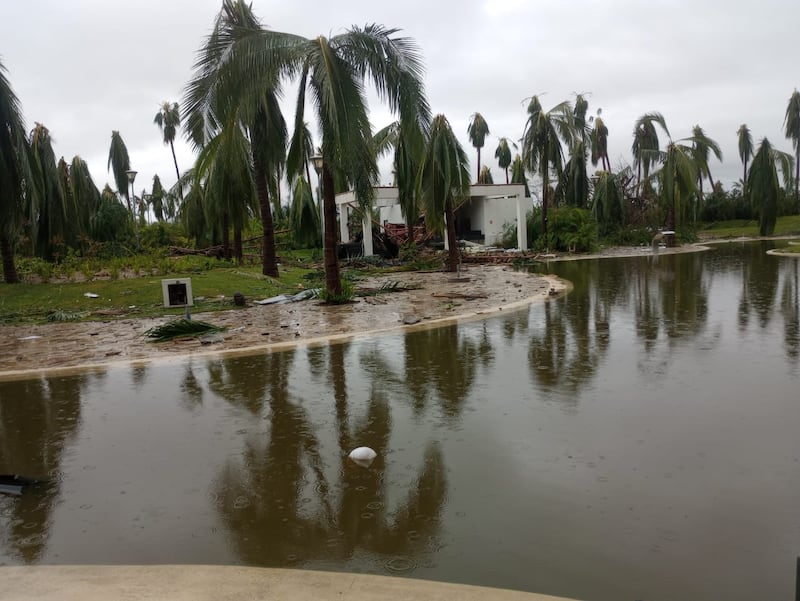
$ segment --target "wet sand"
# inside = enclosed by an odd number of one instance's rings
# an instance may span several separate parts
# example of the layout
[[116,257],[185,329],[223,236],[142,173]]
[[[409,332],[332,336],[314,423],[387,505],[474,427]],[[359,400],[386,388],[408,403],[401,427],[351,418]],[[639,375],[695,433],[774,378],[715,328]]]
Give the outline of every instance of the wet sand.
[[316,299],[286,304],[259,305],[248,302],[246,307],[217,312],[192,314],[192,318],[226,328],[223,332],[209,336],[207,340],[190,337],[159,343],[150,342],[144,335],[147,330],[176,318],[136,318],[90,322],[0,326],[0,378],[21,378],[47,372],[69,372],[78,367],[127,362],[166,360],[187,355],[214,353],[245,353],[352,337],[404,328],[424,328],[460,320],[485,318],[499,312],[523,308],[534,302],[548,300],[551,287],[562,292],[568,284],[557,279],[516,271],[510,266],[471,265],[462,269],[459,275],[443,272],[406,272],[385,274],[359,282],[359,288],[378,288],[389,282],[399,282],[414,289],[356,298],[353,303],[328,307]]

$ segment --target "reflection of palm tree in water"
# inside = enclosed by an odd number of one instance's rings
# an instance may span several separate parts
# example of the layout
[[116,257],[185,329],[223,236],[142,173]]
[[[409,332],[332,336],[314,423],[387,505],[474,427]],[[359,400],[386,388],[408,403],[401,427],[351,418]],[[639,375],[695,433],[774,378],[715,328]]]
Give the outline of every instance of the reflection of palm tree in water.
[[476,341],[463,334],[458,325],[406,333],[405,338],[405,364],[407,384],[415,413],[419,415],[423,412],[433,391],[445,417],[451,420],[459,419],[466,399],[474,383],[478,361],[487,366],[493,361],[493,350],[487,336]]
[[[228,464],[216,482],[220,515],[231,533],[239,556],[245,563],[259,565],[289,565],[302,560],[351,559],[359,548],[382,554],[412,553],[434,536],[446,491],[443,460],[438,446],[428,446],[422,468],[405,502],[391,512],[387,504],[385,460],[391,428],[391,414],[388,402],[374,390],[363,417],[354,421],[349,414],[345,369],[346,345],[330,345],[328,349],[328,379],[334,395],[337,443],[340,460],[337,478],[329,484],[315,428],[306,409],[287,395],[290,362],[276,354],[264,359],[262,377],[272,383],[267,397],[270,413],[270,427],[265,439],[252,437],[248,442],[242,461]],[[379,452],[378,458],[369,469],[360,468],[345,458],[355,441],[371,446]],[[245,395],[238,393],[227,397],[242,399]]]
[[60,490],[60,470],[64,450],[80,424],[81,410],[81,393],[89,375],[78,375],[69,377],[19,381],[0,382],[0,449],[0,473],[17,473],[43,482],[28,487],[20,497],[0,497],[0,535],[4,546],[26,564],[38,562],[45,550],[50,526],[50,518],[55,500]]

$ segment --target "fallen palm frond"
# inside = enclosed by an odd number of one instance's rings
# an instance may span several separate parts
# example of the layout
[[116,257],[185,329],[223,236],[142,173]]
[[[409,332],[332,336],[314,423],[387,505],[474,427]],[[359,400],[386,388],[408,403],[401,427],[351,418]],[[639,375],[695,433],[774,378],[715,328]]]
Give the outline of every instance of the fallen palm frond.
[[52,322],[75,321],[87,316],[90,313],[86,312],[73,312],[60,310],[56,310],[47,314],[47,321]]
[[364,297],[395,292],[399,292],[412,290],[420,288],[417,286],[404,284],[396,280],[385,281],[379,288],[370,288],[364,287],[357,290],[356,295]]
[[219,332],[225,329],[206,322],[186,319],[178,319],[159,326],[155,326],[144,333],[144,337],[151,338],[153,342],[161,342],[181,337],[191,337],[198,336],[213,332]]

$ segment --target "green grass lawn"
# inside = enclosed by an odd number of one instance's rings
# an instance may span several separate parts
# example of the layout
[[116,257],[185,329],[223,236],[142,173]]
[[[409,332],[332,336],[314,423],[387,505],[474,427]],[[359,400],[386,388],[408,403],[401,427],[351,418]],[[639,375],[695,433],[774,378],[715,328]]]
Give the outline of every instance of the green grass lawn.
[[[720,238],[753,237],[759,237],[759,227],[757,221],[734,220],[714,223],[709,225],[703,229],[697,231],[699,239]],[[800,215],[779,217],[776,224],[774,235],[777,236],[800,234]]]

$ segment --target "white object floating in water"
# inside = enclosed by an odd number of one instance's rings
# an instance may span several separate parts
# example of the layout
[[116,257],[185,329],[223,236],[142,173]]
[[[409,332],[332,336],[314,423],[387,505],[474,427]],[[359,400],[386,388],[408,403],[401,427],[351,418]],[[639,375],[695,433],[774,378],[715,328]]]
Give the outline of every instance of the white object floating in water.
[[29,335],[31,336],[27,336],[19,338],[17,339],[20,341],[25,341],[39,339],[42,337],[38,335]]
[[368,447],[358,447],[350,452],[349,457],[353,462],[363,467],[369,467],[377,456],[377,453],[372,449]]
[[90,292],[86,292],[85,294],[84,292],[84,296],[88,298],[98,298],[99,296],[98,294]]

